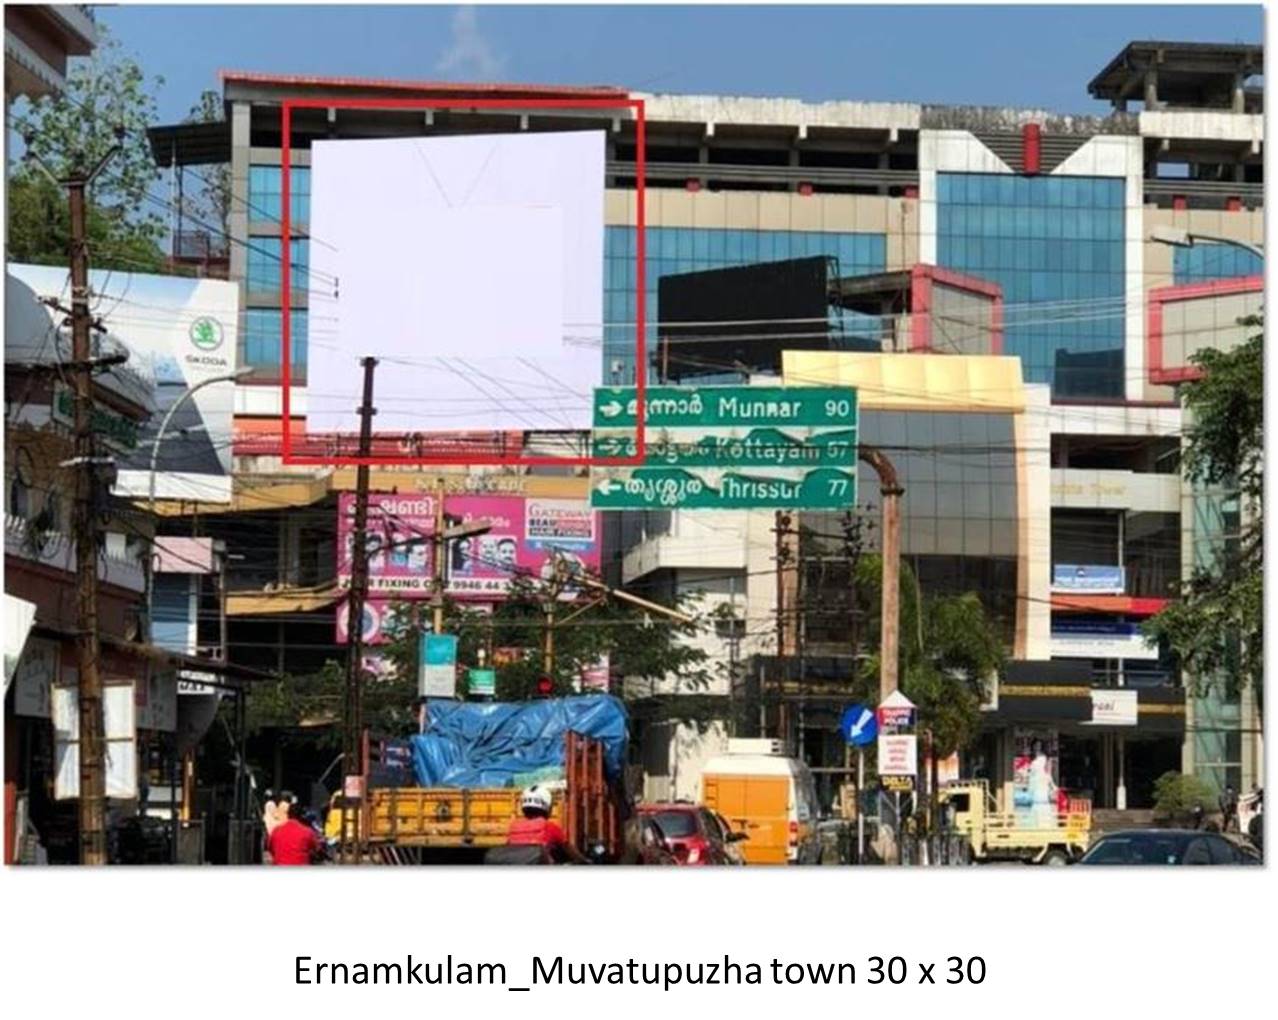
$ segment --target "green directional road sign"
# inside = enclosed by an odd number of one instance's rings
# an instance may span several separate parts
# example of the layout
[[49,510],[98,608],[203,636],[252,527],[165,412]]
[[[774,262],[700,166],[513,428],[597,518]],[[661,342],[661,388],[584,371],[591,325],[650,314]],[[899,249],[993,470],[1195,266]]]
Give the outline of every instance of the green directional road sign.
[[807,471],[758,472],[703,469],[695,471],[679,468],[642,467],[631,469],[599,468],[592,479],[591,502],[596,509],[704,509],[730,510],[751,509],[840,509],[852,507],[856,496],[856,469],[819,468]]
[[[854,427],[857,422],[856,390],[849,387],[721,386],[675,387],[658,386],[646,388],[645,427],[708,427],[757,426]],[[593,424],[596,429],[635,426],[637,422],[637,392],[635,387],[608,387],[595,390]]]
[[[839,509],[855,505],[858,440],[858,403],[854,387],[715,386],[681,387],[657,386],[645,391],[644,466],[632,468],[595,467],[592,472],[592,506],[601,509]],[[637,397],[634,386],[596,389],[591,452],[596,459],[633,458],[638,454]]]
[[[857,458],[857,428],[820,429],[759,427],[747,429],[707,428],[645,429],[645,464],[690,467],[753,467],[784,468],[853,467]],[[635,457],[637,450],[635,428],[618,430],[595,429],[592,436],[592,455],[597,458]]]

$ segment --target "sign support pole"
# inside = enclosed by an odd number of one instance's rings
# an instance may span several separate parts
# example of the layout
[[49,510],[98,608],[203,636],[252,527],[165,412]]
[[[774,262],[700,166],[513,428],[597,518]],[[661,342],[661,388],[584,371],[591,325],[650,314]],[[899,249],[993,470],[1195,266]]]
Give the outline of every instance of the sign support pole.
[[899,866],[904,864],[904,826],[901,820],[901,793],[897,789],[894,794],[896,837],[896,846],[897,864]]
[[858,849],[857,864],[864,863],[864,769],[864,747],[857,747],[857,778],[856,785],[858,801],[857,810],[857,843]]
[[[361,858],[361,807],[364,795],[362,784],[365,771],[362,751],[363,621],[368,585],[367,523],[370,481],[368,459],[371,453],[372,432],[374,375],[377,359],[366,357],[361,359],[363,370],[363,400],[359,412],[361,420],[351,567],[351,585],[348,600],[348,652],[345,681],[345,692],[342,836],[343,861],[358,864]],[[352,796],[352,779],[357,779],[358,797]]]

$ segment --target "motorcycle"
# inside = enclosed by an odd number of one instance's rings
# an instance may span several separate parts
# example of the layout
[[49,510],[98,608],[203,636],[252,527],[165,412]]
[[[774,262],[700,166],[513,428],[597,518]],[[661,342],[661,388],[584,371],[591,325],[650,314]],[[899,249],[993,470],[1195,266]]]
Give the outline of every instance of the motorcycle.
[[[514,865],[518,866],[551,865],[570,862],[556,860],[554,856],[547,847],[534,845],[530,846],[499,846],[490,848],[486,851],[483,862],[486,865]],[[586,864],[602,864],[611,863],[607,846],[601,842],[597,842],[586,848]]]

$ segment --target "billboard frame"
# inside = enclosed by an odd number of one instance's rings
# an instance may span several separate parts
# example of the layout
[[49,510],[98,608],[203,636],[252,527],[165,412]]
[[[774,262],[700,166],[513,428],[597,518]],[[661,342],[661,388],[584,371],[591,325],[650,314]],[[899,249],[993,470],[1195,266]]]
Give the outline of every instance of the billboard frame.
[[296,96],[281,101],[281,236],[287,241],[292,238],[290,200],[292,111],[301,109],[360,110],[456,108],[473,109],[631,109],[635,111],[636,271],[636,384],[638,404],[635,456],[610,458],[465,454],[418,457],[305,456],[293,454],[294,439],[306,440],[307,432],[294,436],[291,424],[291,263],[286,242],[281,249],[281,458],[284,465],[333,467],[388,466],[430,467],[452,465],[535,466],[641,466],[645,457],[646,324],[645,245],[645,170],[646,158],[645,101],[640,98],[494,98],[490,96],[461,97],[365,98]]

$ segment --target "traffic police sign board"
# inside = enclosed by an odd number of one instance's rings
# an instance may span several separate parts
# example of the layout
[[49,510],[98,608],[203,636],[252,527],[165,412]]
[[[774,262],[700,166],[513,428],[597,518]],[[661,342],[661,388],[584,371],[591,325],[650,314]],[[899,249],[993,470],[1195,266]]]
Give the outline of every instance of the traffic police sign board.
[[844,711],[840,723],[840,730],[847,744],[859,747],[869,745],[875,741],[878,731],[877,721],[874,711],[860,704],[852,704]]

